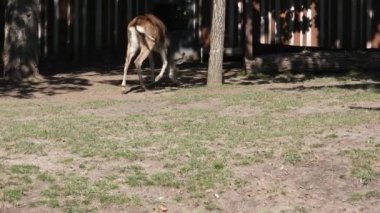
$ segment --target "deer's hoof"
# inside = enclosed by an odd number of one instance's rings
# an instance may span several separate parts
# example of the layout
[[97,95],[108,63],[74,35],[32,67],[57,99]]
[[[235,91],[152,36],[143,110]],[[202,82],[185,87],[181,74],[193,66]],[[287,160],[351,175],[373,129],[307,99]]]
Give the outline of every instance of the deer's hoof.
[[122,94],[126,94],[128,92],[128,88],[126,86],[122,86],[121,92]]

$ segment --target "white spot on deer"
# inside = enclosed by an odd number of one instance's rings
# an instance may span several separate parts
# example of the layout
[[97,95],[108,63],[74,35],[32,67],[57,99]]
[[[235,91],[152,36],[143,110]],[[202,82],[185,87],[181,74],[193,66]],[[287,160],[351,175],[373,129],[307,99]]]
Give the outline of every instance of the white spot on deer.
[[153,41],[155,41],[155,39],[150,35],[146,33],[145,29],[141,26],[137,25],[136,28],[136,29],[139,33],[143,34],[148,38]]
[[139,41],[137,32],[136,28],[132,27],[131,27],[127,30],[129,30],[129,34],[130,38],[129,39],[129,44],[132,52],[136,52],[139,48],[139,43],[138,43]]

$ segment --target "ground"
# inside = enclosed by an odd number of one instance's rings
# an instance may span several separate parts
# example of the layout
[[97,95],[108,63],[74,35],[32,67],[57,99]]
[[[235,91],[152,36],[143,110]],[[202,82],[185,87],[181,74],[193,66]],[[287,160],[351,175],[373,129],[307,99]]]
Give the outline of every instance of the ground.
[[133,89],[127,94],[121,94],[121,67],[111,67],[84,68],[71,72],[59,73],[48,77],[46,81],[18,86],[1,82],[0,107],[0,212],[205,212],[209,211],[224,212],[380,212],[380,80],[378,71],[364,72],[329,73],[322,75],[285,74],[271,75],[258,74],[248,78],[237,68],[226,66],[226,83],[223,87],[205,88],[205,67],[199,66],[183,67],[181,73],[181,86],[177,87],[167,82],[160,83],[154,90],[146,92],[139,91],[136,73],[130,72],[127,84]]

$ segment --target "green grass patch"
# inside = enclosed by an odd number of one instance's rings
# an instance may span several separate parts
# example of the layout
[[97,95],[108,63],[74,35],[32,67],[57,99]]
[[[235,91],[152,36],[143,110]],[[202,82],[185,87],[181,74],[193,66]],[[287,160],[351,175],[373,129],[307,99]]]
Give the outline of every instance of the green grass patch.
[[316,144],[312,144],[311,143],[310,148],[319,149],[317,148],[322,148],[328,146],[324,143],[314,143]]
[[371,190],[373,191],[361,192],[354,192],[350,194],[349,201],[355,202],[359,201],[363,201],[371,199],[376,199],[376,200],[380,199],[380,192],[376,190]]
[[242,155],[240,154],[236,157],[238,160],[237,165],[244,166],[249,166],[253,164],[254,163],[263,163],[268,159],[272,159],[274,154],[274,151],[272,150],[264,150],[260,151],[256,151],[252,153]]
[[60,181],[57,181],[46,190],[42,192],[42,198],[40,202],[56,208],[61,206],[65,206],[65,211],[69,212],[74,211],[81,211],[96,210],[97,203],[101,203],[103,205],[109,205],[114,204],[118,205],[131,204],[131,203],[135,204],[139,203],[136,197],[128,196],[117,191],[120,186],[111,179],[104,179],[96,181],[91,181],[87,178],[81,176],[71,175],[60,177]]
[[41,174],[39,167],[33,165],[25,164],[19,164],[15,165],[9,166],[4,165],[0,165],[0,200],[4,200],[12,203],[13,202],[21,200],[25,195],[27,191],[31,190],[36,182],[37,176]]
[[39,167],[32,165],[28,165],[24,164],[26,165],[14,165],[10,167],[10,171],[13,173],[18,174],[34,174],[38,172],[39,171]]
[[353,150],[348,150],[344,152],[345,156],[349,157],[351,160],[353,167],[351,170],[351,174],[355,177],[359,179],[361,183],[366,184],[373,180],[380,175],[380,172],[374,170],[373,165],[376,160],[380,158],[375,150],[363,150],[355,149]]
[[24,195],[25,189],[21,187],[14,187],[16,188],[9,189],[4,191],[4,198],[3,198],[5,201],[12,202],[20,200]]
[[44,173],[42,173],[37,176],[38,179],[45,182],[52,183],[55,181],[55,178],[46,172]]
[[183,184],[187,189],[193,197],[203,197],[207,189],[217,188],[224,189],[230,182],[232,178],[232,174],[225,164],[223,160],[218,160],[212,161],[200,158],[195,158],[190,160],[180,168],[180,175],[184,180]]
[[299,150],[293,147],[284,151],[283,156],[284,161],[293,165],[294,165],[302,161],[302,156],[299,151]]
[[125,182],[130,186],[134,187],[151,186],[155,186],[170,187],[177,188],[180,186],[180,182],[179,182],[174,174],[170,172],[161,172],[155,173],[150,175],[145,172],[143,168],[137,167],[130,167],[128,172],[127,173],[131,172],[135,173],[126,177]]
[[109,99],[107,100],[97,100],[88,102],[81,104],[80,108],[83,109],[100,109],[109,107],[124,103],[123,101]]

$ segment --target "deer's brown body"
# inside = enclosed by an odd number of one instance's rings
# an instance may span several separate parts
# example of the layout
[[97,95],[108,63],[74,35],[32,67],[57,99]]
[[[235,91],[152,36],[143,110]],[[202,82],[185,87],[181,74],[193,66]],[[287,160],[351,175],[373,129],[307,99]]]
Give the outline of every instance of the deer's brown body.
[[[123,89],[125,92],[127,71],[132,59],[140,49],[139,55],[136,58],[134,62],[136,67],[140,82],[141,87],[145,90],[147,89],[143,81],[142,74],[141,66],[145,59],[149,57],[150,67],[152,71],[152,78],[153,78],[154,60],[153,61],[152,51],[158,52],[160,54],[162,61],[162,67],[160,73],[157,77],[153,79],[154,83],[158,81],[162,78],[165,71],[168,65],[168,58],[167,58],[169,43],[166,26],[162,21],[155,16],[151,14],[136,16],[128,25],[128,44],[125,63],[124,70],[122,85]],[[173,82],[177,82],[174,75],[174,70],[171,66],[169,76]]]

